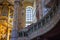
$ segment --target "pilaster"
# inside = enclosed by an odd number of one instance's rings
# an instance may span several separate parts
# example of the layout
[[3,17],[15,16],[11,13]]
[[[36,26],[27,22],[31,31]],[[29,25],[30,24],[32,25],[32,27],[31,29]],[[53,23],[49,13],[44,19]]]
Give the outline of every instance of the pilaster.
[[41,19],[42,17],[42,0],[36,0],[36,14],[37,20]]

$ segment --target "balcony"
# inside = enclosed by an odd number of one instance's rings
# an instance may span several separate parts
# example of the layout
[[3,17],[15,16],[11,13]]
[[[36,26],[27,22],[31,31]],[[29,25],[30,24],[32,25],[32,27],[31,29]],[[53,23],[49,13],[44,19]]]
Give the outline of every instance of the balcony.
[[[60,16],[59,12],[60,14],[60,9],[55,5],[54,5],[49,12],[49,13],[36,23],[30,26],[33,26],[29,29],[28,34],[31,39],[40,35],[42,35],[46,33],[52,29],[60,19],[59,15]],[[57,9],[58,9],[58,10],[57,11]],[[58,19],[57,20],[57,18],[58,18]]]
[[[60,9],[59,5],[58,7],[57,4],[52,4],[54,5],[49,8],[51,8],[44,17],[37,21],[37,22],[30,25],[28,30],[26,32],[25,30],[26,34],[25,35],[28,34],[26,35],[28,36],[24,36],[24,33],[22,30],[23,33],[20,32],[19,35],[20,33],[23,34],[22,37],[20,35],[20,39],[21,37],[22,39],[26,37],[27,38],[32,39],[38,36],[40,36],[48,32],[53,28],[54,28],[54,27],[56,24],[60,19],[60,11],[59,7]],[[58,19],[57,20],[57,18],[58,18]]]

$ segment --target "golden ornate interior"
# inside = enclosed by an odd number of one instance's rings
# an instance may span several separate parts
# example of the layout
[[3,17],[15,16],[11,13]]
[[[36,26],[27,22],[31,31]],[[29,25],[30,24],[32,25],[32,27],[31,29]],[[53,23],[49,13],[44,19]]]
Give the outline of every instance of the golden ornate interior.
[[[14,0],[0,0],[0,40],[10,40],[11,31],[13,26],[12,25],[13,19],[14,7]],[[33,1],[35,0],[24,0],[24,5],[23,3],[24,6],[24,10],[26,6],[33,6]],[[24,19],[23,18],[23,20],[24,20]]]

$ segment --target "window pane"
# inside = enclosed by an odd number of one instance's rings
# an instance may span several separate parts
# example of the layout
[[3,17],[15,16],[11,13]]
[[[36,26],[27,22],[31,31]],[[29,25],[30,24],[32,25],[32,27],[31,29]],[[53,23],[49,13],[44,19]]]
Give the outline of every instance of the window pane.
[[[32,7],[27,7],[26,10],[26,22],[32,22],[32,16],[33,18],[32,14],[33,16],[33,11]],[[30,23],[28,24],[26,24],[26,26],[32,24]]]

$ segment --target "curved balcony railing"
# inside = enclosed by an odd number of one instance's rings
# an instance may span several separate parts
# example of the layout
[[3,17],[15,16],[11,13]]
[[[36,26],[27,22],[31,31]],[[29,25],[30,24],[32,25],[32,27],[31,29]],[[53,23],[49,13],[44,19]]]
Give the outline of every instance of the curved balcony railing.
[[58,14],[54,12],[58,11],[57,10],[57,7],[54,3],[53,8],[52,6],[50,11],[48,11],[48,12],[46,16],[45,16],[41,19],[37,21],[37,23],[31,25],[30,29],[28,31],[28,35],[29,35],[34,32],[41,28],[42,27],[43,27],[50,22],[54,15]]
[[19,37],[27,37],[28,36],[27,32],[21,31],[19,33]]
[[[54,3],[54,4],[50,9],[49,11],[48,9],[48,12],[43,18],[39,20],[35,23],[30,25],[28,31],[24,32],[19,32],[19,35],[20,37],[25,37],[31,34],[39,29],[43,27],[45,27],[45,25],[49,24],[52,19],[57,13],[56,12],[58,7],[56,3]],[[24,35],[25,35],[26,36],[24,36]]]

